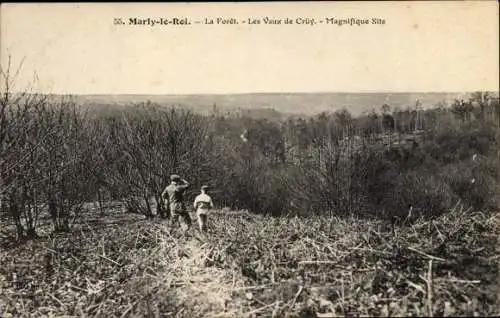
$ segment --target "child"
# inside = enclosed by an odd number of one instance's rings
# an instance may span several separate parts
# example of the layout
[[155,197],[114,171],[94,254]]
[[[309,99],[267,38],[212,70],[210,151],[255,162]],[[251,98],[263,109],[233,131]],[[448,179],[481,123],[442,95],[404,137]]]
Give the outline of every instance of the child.
[[210,209],[214,207],[211,197],[207,193],[209,187],[205,185],[201,187],[201,193],[195,199],[194,204],[194,208],[195,208],[199,226],[201,232],[207,232],[207,215]]

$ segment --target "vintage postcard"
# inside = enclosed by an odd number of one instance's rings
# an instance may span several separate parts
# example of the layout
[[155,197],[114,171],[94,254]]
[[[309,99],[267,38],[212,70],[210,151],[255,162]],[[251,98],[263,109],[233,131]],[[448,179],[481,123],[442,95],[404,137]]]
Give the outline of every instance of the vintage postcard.
[[499,3],[495,1],[284,1],[280,2],[74,3],[1,3],[0,8],[0,300],[0,317],[319,317],[362,316],[500,316],[499,267],[500,194]]

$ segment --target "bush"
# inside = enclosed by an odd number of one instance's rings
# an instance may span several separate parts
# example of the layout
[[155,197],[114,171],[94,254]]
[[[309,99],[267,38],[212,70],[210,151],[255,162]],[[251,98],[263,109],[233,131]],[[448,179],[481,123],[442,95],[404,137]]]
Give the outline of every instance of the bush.
[[426,152],[430,154],[435,159],[444,164],[470,159],[475,154],[485,156],[495,155],[495,152],[498,148],[498,125],[480,121],[474,121],[465,123],[457,127],[452,128],[448,127],[435,131],[429,136],[424,147]]
[[469,205],[477,210],[488,209],[498,206],[498,184],[495,178],[498,174],[498,166],[493,164],[488,158],[481,157],[478,161],[469,160],[465,160],[461,162],[444,166],[439,174],[442,179],[447,183],[457,196],[461,198],[465,204]]
[[[401,216],[407,216],[410,204],[414,209],[413,217],[423,216],[424,217],[436,217],[446,212],[457,202],[459,198],[445,181],[436,176],[428,174],[422,171],[416,171],[400,176],[397,180],[397,184],[394,192],[389,194],[389,198],[394,198],[397,203],[390,209],[390,215]],[[384,202],[384,205],[391,207],[391,205]]]

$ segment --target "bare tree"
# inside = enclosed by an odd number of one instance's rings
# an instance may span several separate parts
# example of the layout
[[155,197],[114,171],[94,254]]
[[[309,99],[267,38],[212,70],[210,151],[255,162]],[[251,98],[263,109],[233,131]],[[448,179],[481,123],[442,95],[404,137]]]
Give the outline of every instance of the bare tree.
[[22,62],[14,73],[12,70],[11,57],[9,56],[7,68],[0,68],[0,74],[2,81],[0,103],[0,193],[5,201],[4,207],[12,218],[17,230],[17,235],[19,239],[26,237],[32,238],[36,236],[35,228],[40,211],[40,194],[36,188],[43,180],[40,169],[36,166],[39,161],[46,137],[52,132],[44,131],[37,121],[38,110],[46,105],[48,99],[44,95],[33,93],[30,89],[26,89],[21,92],[16,92],[15,82],[22,66]]
[[156,107],[151,105],[140,105],[122,113],[121,117],[114,124],[111,136],[114,147],[110,147],[109,152],[115,154],[115,163],[106,168],[106,179],[113,180],[114,187],[119,191],[121,196],[129,210],[142,213],[152,218],[155,214],[151,199],[155,202],[157,212],[165,217],[166,209],[161,198],[161,194],[164,188],[168,183],[170,174],[177,173],[188,175],[193,175],[198,173],[202,170],[201,157],[203,153],[204,138],[206,126],[201,117],[190,112],[173,108],[167,110]]

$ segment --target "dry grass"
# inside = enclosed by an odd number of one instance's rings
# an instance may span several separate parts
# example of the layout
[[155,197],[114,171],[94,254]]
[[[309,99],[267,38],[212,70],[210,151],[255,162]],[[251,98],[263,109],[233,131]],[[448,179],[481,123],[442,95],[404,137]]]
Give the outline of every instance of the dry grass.
[[187,237],[169,228],[167,222],[142,220],[138,217],[116,213],[103,220],[81,224],[69,235],[47,238],[15,247],[6,247],[0,254],[0,316],[5,317],[77,316],[94,317],[244,317],[421,316],[494,316],[500,313],[497,296],[500,252],[498,242],[499,214],[474,213],[458,208],[434,221],[417,221],[412,225],[397,227],[394,233],[384,222],[353,219],[321,218],[266,218],[243,213],[220,212],[212,214],[210,234],[204,238],[193,228]]

